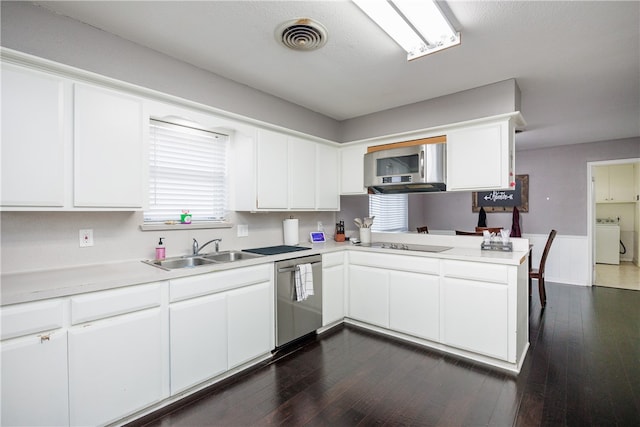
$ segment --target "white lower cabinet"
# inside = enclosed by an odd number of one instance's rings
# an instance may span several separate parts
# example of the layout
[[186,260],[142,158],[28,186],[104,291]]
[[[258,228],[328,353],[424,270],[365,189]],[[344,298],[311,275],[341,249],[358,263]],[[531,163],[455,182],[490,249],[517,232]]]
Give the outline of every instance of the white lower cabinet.
[[68,404],[67,353],[67,332],[64,328],[64,303],[61,298],[45,301],[11,305],[0,308],[1,322],[1,356],[0,360],[1,398],[1,411],[0,426],[34,426],[69,425]]
[[322,325],[325,326],[343,320],[345,315],[345,279],[344,254],[341,252],[338,253],[326,254],[322,256],[323,269],[322,272],[322,284],[323,288],[322,299]]
[[270,352],[274,347],[274,323],[273,264],[261,265],[210,273],[172,280],[170,284],[170,303],[169,307],[170,339],[171,395],[175,394],[213,378],[229,370]]
[[229,291],[227,296],[228,324],[228,359],[229,369],[238,366],[270,351],[274,348],[274,319],[273,304],[274,296],[272,282],[265,282]]
[[30,336],[2,342],[1,363],[1,426],[62,426],[69,425],[67,373],[67,333],[63,329],[47,334],[45,339],[40,336]]
[[387,270],[358,265],[351,265],[349,268],[349,310],[348,314],[350,318],[386,328],[389,328],[389,276]]
[[484,262],[473,262],[425,257],[354,251],[348,255],[348,300],[346,317],[359,322],[387,330],[393,334],[401,334],[421,340],[427,345],[435,344],[440,348],[497,366],[517,371],[528,344],[527,325],[528,312],[526,308],[526,264],[512,265]]
[[439,295],[440,291],[440,283],[439,276],[407,272],[391,271],[390,275],[389,298],[389,329],[434,341],[439,341],[440,309]]
[[224,372],[227,368],[227,316],[226,295],[221,293],[172,304],[169,309],[170,327],[171,391],[172,395]]
[[99,321],[86,325],[80,325],[69,330],[69,388],[71,425],[76,426],[99,425],[117,420],[162,399],[163,395],[163,355],[160,308],[155,308]]
[[71,326],[68,330],[69,400],[70,425],[75,426],[99,425],[115,421],[168,397],[168,355],[164,346],[166,331],[163,327],[163,309],[161,305],[161,283],[154,283],[80,295],[70,298],[71,316]]
[[509,276],[507,267],[473,262],[444,261],[443,291],[444,335],[441,339],[445,344],[504,360],[510,359],[509,352]]

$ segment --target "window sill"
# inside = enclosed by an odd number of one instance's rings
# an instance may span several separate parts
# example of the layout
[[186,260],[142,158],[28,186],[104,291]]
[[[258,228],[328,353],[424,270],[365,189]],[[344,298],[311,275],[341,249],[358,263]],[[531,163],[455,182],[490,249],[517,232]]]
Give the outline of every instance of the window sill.
[[139,226],[142,231],[180,230],[207,229],[213,229],[232,228],[234,224],[227,222],[211,222],[201,221],[188,224],[183,224],[177,221],[174,223],[146,223]]

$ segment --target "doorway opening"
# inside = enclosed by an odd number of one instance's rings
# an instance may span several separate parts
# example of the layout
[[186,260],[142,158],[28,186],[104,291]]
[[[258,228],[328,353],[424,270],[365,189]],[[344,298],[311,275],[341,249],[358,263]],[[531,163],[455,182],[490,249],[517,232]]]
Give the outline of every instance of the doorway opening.
[[588,162],[588,179],[590,187],[588,194],[588,232],[590,269],[588,276],[590,285],[640,290],[640,195],[640,158],[592,162]]

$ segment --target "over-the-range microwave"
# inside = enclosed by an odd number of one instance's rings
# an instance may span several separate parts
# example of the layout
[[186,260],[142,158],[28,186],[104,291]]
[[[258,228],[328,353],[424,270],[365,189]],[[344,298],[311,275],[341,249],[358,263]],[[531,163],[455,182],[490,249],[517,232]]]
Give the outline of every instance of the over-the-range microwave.
[[446,142],[440,142],[383,149],[366,153],[364,157],[364,183],[370,194],[385,193],[404,193],[446,191],[446,186],[445,178],[446,174]]

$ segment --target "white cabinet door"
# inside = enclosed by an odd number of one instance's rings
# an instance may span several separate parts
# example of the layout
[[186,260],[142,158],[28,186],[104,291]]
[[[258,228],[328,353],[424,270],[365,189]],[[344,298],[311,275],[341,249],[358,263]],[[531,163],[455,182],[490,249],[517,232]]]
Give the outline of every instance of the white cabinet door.
[[259,130],[257,140],[257,209],[288,209],[288,143],[286,135],[264,130]]
[[1,363],[1,425],[6,426],[62,426],[69,425],[67,367],[67,331],[58,331],[46,334],[46,340],[38,336],[30,336],[2,342]]
[[341,174],[340,181],[340,194],[366,194],[366,190],[364,186],[364,158],[367,148],[364,144],[340,148],[340,170]]
[[597,166],[599,167],[594,167],[593,171],[595,183],[595,194],[596,202],[605,202],[609,200],[609,166]]
[[405,272],[391,271],[389,281],[389,323],[390,329],[434,341],[439,341],[440,310],[439,287],[440,281],[439,276]]
[[259,128],[256,132],[256,141],[242,135],[237,135],[232,151],[234,173],[238,176],[234,178],[236,193],[233,201],[235,210],[252,211],[289,210],[294,211],[339,210],[337,162],[337,148],[317,143],[313,141]]
[[447,191],[464,190],[503,189],[513,189],[515,185],[513,154],[513,147],[514,133],[508,121],[499,121],[501,122],[472,126],[447,132]]
[[616,203],[629,202],[635,202],[635,196],[634,173],[633,164],[629,163],[630,164],[614,165],[609,166],[609,200]]
[[144,174],[143,126],[142,101],[113,91],[76,83],[74,92],[74,206],[81,207],[143,208]]
[[348,316],[354,319],[387,328],[389,327],[389,276],[386,270],[379,269],[356,265],[351,265],[349,269],[349,309]]
[[274,320],[273,303],[274,297],[273,288],[270,282],[265,282],[229,291],[227,295],[228,330],[228,367],[233,368],[271,351],[274,347]]
[[321,144],[316,144],[316,208],[323,210],[339,210],[340,206],[339,187],[338,148],[327,145]]
[[227,325],[226,294],[221,293],[172,304],[169,309],[170,323],[170,351],[171,395],[177,393],[226,371],[227,367]]
[[594,167],[595,191],[596,202],[601,203],[616,203],[635,202],[634,164],[630,163],[629,164],[602,166]]
[[345,315],[344,304],[345,304],[344,277],[344,266],[341,264],[328,267],[323,267],[322,278],[323,293],[322,296],[322,304],[323,326],[339,321],[343,320]]
[[508,358],[508,285],[444,277],[443,282],[443,288],[444,335],[442,339],[445,344],[505,360]]
[[80,325],[70,328],[68,337],[70,421],[73,426],[97,425],[112,422],[164,398],[163,387],[163,352],[160,308],[147,310]]
[[298,138],[288,138],[289,176],[289,208],[294,209],[312,210],[315,208],[316,196],[316,145],[314,142]]
[[64,204],[64,169],[70,167],[64,160],[64,84],[62,80],[51,76],[8,65],[2,63],[2,111],[1,120],[2,126],[1,141],[1,206],[62,207]]

